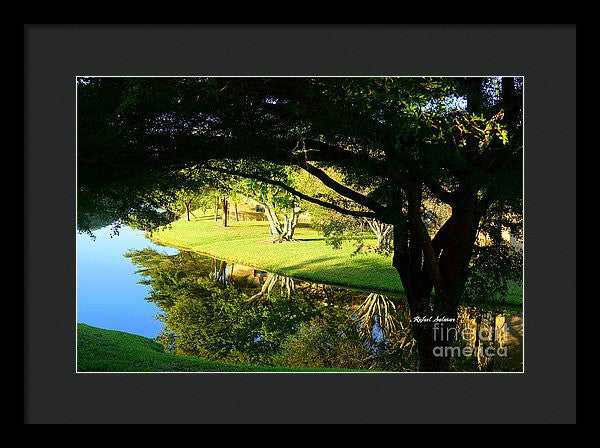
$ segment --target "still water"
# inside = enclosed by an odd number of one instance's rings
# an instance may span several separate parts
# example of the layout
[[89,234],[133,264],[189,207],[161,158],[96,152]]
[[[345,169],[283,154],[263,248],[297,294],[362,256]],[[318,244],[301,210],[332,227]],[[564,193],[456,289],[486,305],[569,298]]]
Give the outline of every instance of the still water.
[[158,246],[145,238],[143,232],[126,227],[121,228],[118,236],[111,236],[110,226],[94,231],[95,240],[86,234],[77,234],[77,322],[102,328],[123,331],[152,338],[156,337],[163,325],[156,317],[159,310],[156,305],[144,300],[150,287],[138,284],[141,278],[136,272],[136,268],[124,254],[129,250],[152,248],[169,255],[177,254],[178,250],[173,248]]
[[[358,291],[301,281],[210,257],[154,244],[139,231],[124,227],[117,236],[112,236],[108,227],[94,232],[96,240],[82,234],[77,235],[77,318],[79,322],[106,329],[118,330],[158,339],[169,352],[232,363],[294,367],[326,367],[398,371],[415,371],[418,364],[407,304],[403,298],[366,291]],[[512,310],[463,306],[459,311],[457,326],[463,332],[459,342],[461,353],[455,357],[454,369],[461,371],[522,371],[522,313]]]

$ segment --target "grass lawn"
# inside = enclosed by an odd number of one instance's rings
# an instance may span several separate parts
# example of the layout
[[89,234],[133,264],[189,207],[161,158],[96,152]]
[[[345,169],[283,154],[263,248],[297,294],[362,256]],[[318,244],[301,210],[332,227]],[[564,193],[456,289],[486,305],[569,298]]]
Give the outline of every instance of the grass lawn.
[[176,355],[164,352],[163,347],[157,341],[141,336],[119,331],[107,330],[80,323],[77,326],[77,372],[245,372],[254,371],[258,372],[281,371],[311,372],[318,371],[342,371],[342,369],[297,369],[235,365]]
[[[341,249],[335,249],[325,243],[323,236],[304,223],[299,223],[294,236],[297,241],[284,243],[272,243],[267,221],[238,221],[230,220],[229,227],[223,228],[219,222],[214,222],[214,215],[202,216],[195,212],[197,217],[189,221],[181,219],[172,223],[171,228],[154,232],[151,239],[158,243],[207,254],[234,262],[302,280],[365,290],[399,294],[403,292],[399,275],[391,263],[391,256],[384,256],[373,253],[351,255],[355,248],[355,242],[345,241]],[[522,302],[522,292],[520,286],[512,289],[504,301],[519,306]]]
[[302,280],[354,288],[379,290],[390,292],[402,292],[399,275],[391,265],[391,258],[371,253],[351,256],[355,246],[350,242],[345,242],[340,250],[325,244],[324,237],[304,223],[299,223],[294,235],[296,242],[272,243],[267,221],[238,221],[230,220],[229,227],[225,228],[211,216],[189,220],[176,220],[169,229],[153,233],[152,239],[160,243],[211,255],[220,258]]

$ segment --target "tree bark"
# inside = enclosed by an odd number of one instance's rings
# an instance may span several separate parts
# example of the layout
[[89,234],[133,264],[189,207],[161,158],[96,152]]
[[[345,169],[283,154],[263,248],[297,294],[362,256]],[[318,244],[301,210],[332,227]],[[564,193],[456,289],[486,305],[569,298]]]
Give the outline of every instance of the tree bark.
[[271,235],[275,238],[277,236],[281,233],[281,225],[277,216],[271,207],[266,203],[261,203],[264,209],[264,213],[269,223],[269,227]]
[[222,226],[227,228],[228,224],[228,201],[226,198],[222,198]]
[[371,230],[375,235],[377,239],[376,248],[378,250],[389,252],[392,248],[392,242],[393,226],[389,224],[383,223],[376,219],[365,218],[365,219]]
[[283,222],[280,221],[272,206],[266,203],[260,203],[264,208],[264,213],[269,223],[270,232],[273,237],[274,242],[292,241],[300,212],[299,208],[294,206],[284,214]]
[[[400,275],[408,302],[413,333],[418,346],[420,371],[449,371],[454,350],[459,347],[460,337],[456,325],[459,301],[465,285],[468,273],[468,266],[476,236],[476,232],[480,216],[473,207],[458,206],[453,208],[453,213],[432,241],[427,234],[427,241],[421,229],[422,219],[410,210],[409,204],[408,222],[404,221],[394,225],[394,248],[393,265]],[[436,318],[444,318],[449,320],[435,323]],[[427,257],[433,257],[428,262]]]

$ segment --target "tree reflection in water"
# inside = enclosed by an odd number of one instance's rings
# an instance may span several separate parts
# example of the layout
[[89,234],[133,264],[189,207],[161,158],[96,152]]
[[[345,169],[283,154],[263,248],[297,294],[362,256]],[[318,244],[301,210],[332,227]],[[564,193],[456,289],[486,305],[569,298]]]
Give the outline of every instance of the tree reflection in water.
[[265,279],[259,292],[250,297],[250,300],[254,300],[262,298],[264,299],[268,299],[274,286],[278,284],[281,288],[281,294],[283,294],[290,299],[295,291],[295,282],[292,278],[277,274],[271,273],[267,273],[266,279]]
[[[150,248],[126,253],[143,277],[142,283],[151,287],[147,300],[156,304],[161,311],[159,318],[165,325],[158,338],[166,349],[174,353],[218,361],[257,365],[272,365],[286,367],[335,368],[388,371],[413,371],[418,369],[418,355],[412,333],[408,308],[402,297],[393,297],[375,293],[368,293],[301,281],[190,252],[182,251],[175,255],[165,255]],[[460,341],[464,345],[480,348],[472,357],[457,359],[456,370],[481,370],[512,369],[507,364],[485,356],[486,343],[496,346],[508,343],[495,331],[492,340],[471,339]],[[493,319],[502,325],[507,322],[505,315],[463,306],[459,318],[459,326],[481,329]],[[521,370],[520,364],[513,369]]]

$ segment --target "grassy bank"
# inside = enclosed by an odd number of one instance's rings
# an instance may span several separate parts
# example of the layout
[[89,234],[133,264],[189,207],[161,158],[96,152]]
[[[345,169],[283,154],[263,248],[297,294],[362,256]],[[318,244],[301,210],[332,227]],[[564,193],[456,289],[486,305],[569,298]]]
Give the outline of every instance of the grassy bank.
[[163,348],[157,341],[141,336],[119,331],[107,330],[80,323],[77,326],[77,372],[235,372],[304,371],[337,371],[333,369],[293,369],[235,365],[176,355],[164,352]]
[[[373,253],[360,254],[352,256],[355,246],[355,242],[345,242],[339,250],[325,244],[323,236],[305,224],[300,224],[295,233],[296,241],[287,243],[272,243],[267,222],[255,221],[230,221],[230,226],[226,228],[214,221],[214,215],[203,216],[199,216],[191,221],[179,220],[173,223],[171,228],[153,233],[152,239],[159,243],[206,254],[231,261],[302,280],[359,289],[392,293],[403,293],[400,278],[395,268],[391,264],[391,258]],[[513,305],[520,305],[522,301],[522,292],[520,287],[515,287],[502,302]]]
[[255,221],[231,221],[229,227],[222,227],[212,219],[197,218],[190,221],[180,220],[173,223],[170,229],[153,233],[152,239],[160,243],[203,253],[238,263],[302,280],[356,288],[373,289],[392,292],[401,292],[399,275],[391,264],[391,258],[375,254],[362,254],[351,256],[355,246],[349,242],[344,243],[341,249],[336,249],[326,244],[323,237],[305,224],[300,224],[294,235],[296,241],[285,243],[272,243],[267,222]]
[[157,242],[207,254],[220,258],[298,279],[347,287],[370,289],[392,292],[402,292],[398,273],[391,265],[391,258],[371,253],[350,256],[356,247],[350,242],[345,242],[339,250],[325,244],[323,236],[305,224],[300,223],[294,234],[296,241],[284,243],[273,243],[268,231],[268,223],[259,221],[230,221],[229,227],[223,228],[212,219],[204,217],[190,220],[175,221],[169,229],[153,233],[152,239]]

